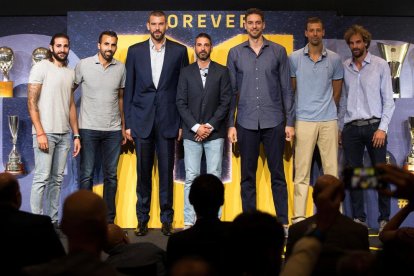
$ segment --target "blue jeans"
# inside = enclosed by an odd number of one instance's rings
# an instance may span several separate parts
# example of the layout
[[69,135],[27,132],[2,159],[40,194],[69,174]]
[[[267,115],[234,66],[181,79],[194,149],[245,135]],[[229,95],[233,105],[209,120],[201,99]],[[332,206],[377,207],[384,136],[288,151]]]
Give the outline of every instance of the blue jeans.
[[95,162],[97,155],[102,161],[102,166],[104,179],[103,196],[108,208],[108,223],[113,223],[116,215],[116,210],[115,199],[117,188],[117,169],[120,152],[121,150],[122,134],[121,130],[113,131],[102,131],[86,129],[80,129],[80,133],[82,141],[80,168],[80,188],[85,189],[92,190],[93,186],[93,179],[95,168]]
[[[31,190],[30,202],[32,214],[45,214],[51,217],[52,222],[58,222],[58,213],[61,185],[63,180],[63,176],[67,160],[67,156],[70,149],[71,141],[71,137],[69,133],[64,134],[46,134],[48,141],[49,152],[44,152],[38,148],[37,139],[36,135],[33,135],[33,143],[35,162],[35,166],[33,182]],[[46,188],[45,213],[43,210],[43,206],[45,188]]]
[[[378,128],[380,122],[363,126],[346,125],[342,132],[342,142],[346,161],[346,165],[354,167],[363,167],[363,157],[365,148],[366,148],[370,157],[372,165],[386,162],[386,141],[385,145],[379,148],[374,148],[373,145],[372,140],[374,133]],[[366,214],[364,208],[364,198],[362,190],[352,190],[350,193],[352,208],[353,218],[357,218],[362,221],[366,221]],[[378,221],[384,220],[388,220],[390,215],[390,197],[378,193],[378,200],[379,214]]]
[[189,201],[189,194],[193,181],[200,173],[201,162],[203,151],[204,150],[206,158],[207,172],[208,174],[212,174],[221,179],[222,167],[222,161],[224,145],[224,138],[219,138],[214,140],[202,142],[196,142],[188,139],[184,139],[184,157],[186,176],[184,190],[184,225],[194,225],[196,218],[195,212],[193,207]]

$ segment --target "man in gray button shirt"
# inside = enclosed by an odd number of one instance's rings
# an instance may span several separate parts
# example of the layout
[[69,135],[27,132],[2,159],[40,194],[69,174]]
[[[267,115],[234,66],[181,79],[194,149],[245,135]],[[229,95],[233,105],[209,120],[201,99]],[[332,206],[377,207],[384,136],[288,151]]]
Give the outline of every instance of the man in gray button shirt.
[[126,140],[124,137],[123,94],[126,72],[124,64],[113,58],[116,51],[118,38],[116,33],[112,31],[104,31],[99,35],[98,52],[96,55],[83,59],[77,64],[75,71],[75,89],[82,83],[82,91],[81,106],[79,116],[79,122],[80,134],[82,138],[80,184],[80,189],[85,189],[92,190],[95,167],[95,160],[98,154],[103,166],[104,185],[103,196],[108,208],[108,223],[113,223],[116,214],[115,199],[117,187],[117,168],[121,147],[121,142],[125,144]]
[[[271,173],[271,184],[274,203],[278,217],[284,225],[288,224],[287,190],[283,164],[283,158],[285,139],[289,141],[293,139],[295,114],[294,105],[294,96],[291,86],[289,64],[285,48],[264,38],[262,33],[265,27],[264,14],[260,9],[248,9],[245,16],[245,28],[248,34],[248,41],[232,48],[229,53],[227,63],[230,73],[233,91],[233,95],[230,108],[230,112],[228,136],[232,143],[239,142],[241,161],[241,191],[243,212],[256,209],[256,172],[260,146],[262,141],[268,160],[268,166]],[[234,117],[237,106],[237,121]]]

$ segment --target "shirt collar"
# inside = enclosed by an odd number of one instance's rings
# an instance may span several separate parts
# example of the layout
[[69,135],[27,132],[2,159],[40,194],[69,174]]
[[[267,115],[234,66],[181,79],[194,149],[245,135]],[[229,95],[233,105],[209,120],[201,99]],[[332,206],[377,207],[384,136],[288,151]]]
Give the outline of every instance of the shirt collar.
[[[99,58],[97,53],[96,55],[93,56],[93,61],[94,59],[95,64],[100,64]],[[110,64],[112,65],[117,63],[116,59],[114,58],[112,58],[112,60]]]
[[[151,38],[149,39],[150,49],[155,50],[155,45],[152,40]],[[166,38],[165,37],[161,47],[159,51],[162,51],[165,47],[166,42]]]
[[[369,51],[367,51],[367,54],[365,58],[364,59],[363,64],[370,64],[371,62],[372,55],[371,55]],[[351,57],[349,61],[349,62],[348,66],[352,66],[354,64],[353,57]]]
[[[309,47],[308,45],[310,44],[308,44],[304,47],[303,51],[304,55],[309,55]],[[326,57],[327,55],[327,50],[325,46],[326,45],[323,45],[322,54],[323,57]]]
[[[262,35],[263,39],[263,43],[262,48],[269,46],[269,40],[268,40],[263,36]],[[241,44],[243,47],[250,47],[249,40],[246,41]]]

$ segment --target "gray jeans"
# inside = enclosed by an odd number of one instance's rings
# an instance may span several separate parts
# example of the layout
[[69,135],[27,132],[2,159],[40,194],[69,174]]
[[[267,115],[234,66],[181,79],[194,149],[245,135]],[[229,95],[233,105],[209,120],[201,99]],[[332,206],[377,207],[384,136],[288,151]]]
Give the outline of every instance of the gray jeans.
[[[33,143],[35,162],[35,168],[30,200],[31,210],[33,214],[45,214],[51,217],[52,222],[58,222],[58,213],[61,185],[63,178],[64,170],[66,165],[68,153],[71,145],[70,141],[71,137],[69,133],[65,134],[47,134],[48,144],[49,149],[48,152],[43,151],[38,148],[37,139],[36,135],[33,135]],[[43,210],[43,201],[45,204],[45,213]]]

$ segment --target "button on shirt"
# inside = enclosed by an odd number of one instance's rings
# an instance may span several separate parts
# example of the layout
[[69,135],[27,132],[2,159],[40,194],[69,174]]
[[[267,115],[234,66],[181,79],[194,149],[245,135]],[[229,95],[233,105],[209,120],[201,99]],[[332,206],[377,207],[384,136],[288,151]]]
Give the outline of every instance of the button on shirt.
[[386,132],[395,108],[393,97],[390,69],[388,63],[379,57],[372,55],[368,52],[359,71],[351,57],[344,62],[344,87],[342,91],[339,110],[340,128],[342,131],[344,124],[355,120],[368,119],[375,117],[382,119],[378,128]]
[[264,39],[262,48],[257,56],[254,51],[250,46],[248,41],[232,48],[229,52],[227,64],[230,74],[233,91],[233,95],[230,107],[230,112],[229,127],[234,126],[234,117],[238,94],[239,98],[237,109],[237,123],[244,128],[254,130],[274,127],[285,121],[285,114],[288,126],[293,126],[295,118],[294,101],[294,95],[291,86],[289,64],[285,48],[280,45]]
[[150,53],[151,59],[152,79],[154,84],[157,89],[158,87],[159,81],[163,65],[165,53],[165,47],[166,39],[164,39],[164,41],[160,49],[158,51],[156,48],[151,38],[149,40]]
[[296,79],[296,90],[295,97],[296,109],[296,120],[305,121],[328,121],[337,119],[337,109],[334,101],[332,80],[342,80],[344,72],[342,62],[340,56],[324,47],[322,51],[322,54],[316,62],[310,58],[308,45],[307,46],[294,52],[289,56],[291,77]]

